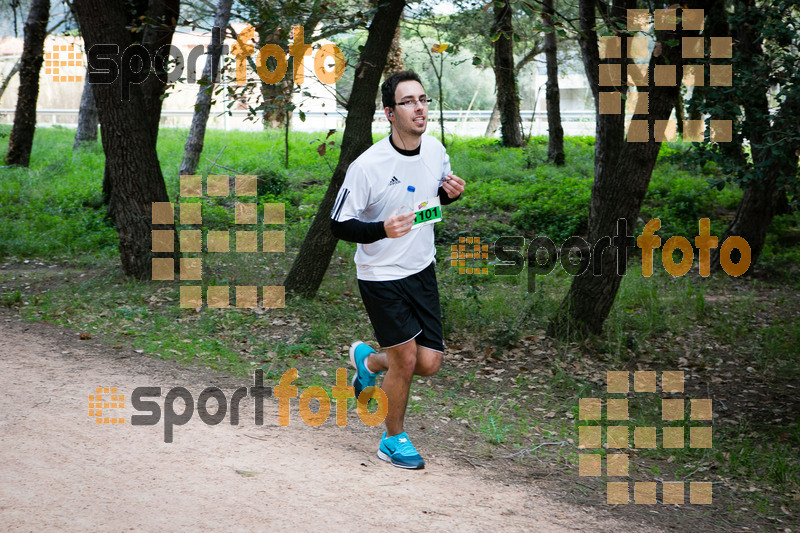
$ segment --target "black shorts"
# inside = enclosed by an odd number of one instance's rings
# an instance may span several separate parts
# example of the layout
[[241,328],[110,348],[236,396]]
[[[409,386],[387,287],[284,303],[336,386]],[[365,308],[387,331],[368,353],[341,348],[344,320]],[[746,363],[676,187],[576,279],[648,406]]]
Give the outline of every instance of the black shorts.
[[372,281],[358,280],[359,289],[368,315],[374,330],[376,339],[382,348],[390,348],[414,339],[418,345],[440,352],[444,352],[443,335],[438,287],[433,261],[429,266],[420,272],[399,280],[387,281]]

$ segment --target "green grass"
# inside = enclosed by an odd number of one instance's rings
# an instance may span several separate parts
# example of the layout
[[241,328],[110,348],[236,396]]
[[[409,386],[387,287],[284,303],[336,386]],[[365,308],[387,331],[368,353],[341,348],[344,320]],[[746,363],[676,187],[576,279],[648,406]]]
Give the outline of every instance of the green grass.
[[[504,149],[493,140],[455,138],[449,148],[453,170],[468,182],[468,195],[451,210],[439,233],[439,241],[445,244],[460,236],[480,235],[489,241],[503,235],[546,235],[557,243],[585,232],[592,179],[593,140],[585,136],[565,139],[568,158],[565,167],[546,165],[546,138],[534,138],[526,149]],[[73,130],[55,127],[38,129],[30,169],[3,168],[0,184],[0,216],[5,230],[0,238],[0,257],[37,257],[114,256],[117,236],[105,214],[101,192],[104,158],[99,144],[72,152]],[[331,167],[336,161],[341,134],[331,137],[338,144],[322,159],[315,150],[321,135],[298,133],[291,134],[289,170],[282,168],[283,150],[281,132],[228,133],[211,129],[206,135],[205,150],[197,172],[204,174],[230,172],[262,175],[261,201],[284,201],[287,205],[287,223],[297,230],[288,232],[287,246],[298,245],[327,186]],[[698,218],[705,216],[712,218],[712,231],[719,233],[726,222],[716,215],[733,210],[741,193],[733,186],[720,191],[706,183],[707,176],[677,162],[683,146],[673,145],[663,148],[660,163],[656,166],[642,214],[646,218],[662,218],[661,236],[696,235]],[[158,152],[170,199],[178,197],[178,171],[186,130],[164,129],[159,133]],[[227,199],[205,200],[204,225],[211,229],[227,227],[232,218]],[[7,136],[9,126],[2,126],[0,136]],[[776,245],[767,249],[767,262]]]
[[[75,152],[71,150],[73,130],[56,127],[38,129],[30,169],[2,168],[0,183],[0,219],[5,229],[0,235],[0,259],[68,259],[75,265],[99,264],[106,268],[96,287],[81,286],[76,304],[87,294],[86,306],[104,307],[103,295],[109,282],[131,298],[145,300],[155,289],[176,299],[174,284],[139,283],[116,278],[116,233],[104,213],[101,191],[104,157],[98,144]],[[567,138],[567,165],[559,168],[545,164],[546,138],[534,138],[526,149],[503,149],[494,140],[455,138],[450,147],[452,166],[468,183],[468,194],[448,212],[437,234],[440,261],[447,261],[449,248],[459,237],[474,236],[489,244],[502,235],[549,235],[555,242],[585,230],[591,184],[593,140],[587,137]],[[198,173],[228,172],[211,164],[211,160],[242,174],[259,174],[263,179],[259,200],[285,202],[287,253],[270,255],[267,265],[259,254],[207,254],[204,259],[204,280],[210,284],[278,284],[286,273],[324,193],[339,148],[333,147],[323,159],[315,150],[320,135],[292,133],[289,169],[282,169],[282,138],[280,132],[229,133],[210,129]],[[454,269],[444,269],[441,276],[446,335],[479,335],[497,354],[541,326],[557,307],[572,278],[558,266],[547,276],[538,276],[531,292],[526,271],[517,276],[461,275]],[[706,287],[718,281],[695,282],[687,277],[674,279],[661,270],[657,253],[655,276],[646,279],[637,274],[635,263],[624,279],[616,303],[607,322],[603,350],[621,362],[642,340],[680,329],[687,322],[707,319],[711,312],[705,298]],[[713,214],[734,209],[740,193],[733,186],[720,191],[707,185],[708,171],[684,164],[686,145],[665,145],[654,173],[642,215],[662,218],[662,238],[677,232],[693,236],[699,216],[712,216],[712,228],[720,232],[724,221]],[[294,304],[299,313],[309,317],[307,326],[291,346],[324,346],[338,341],[337,321],[358,321],[360,311],[350,258],[355,246],[341,241],[317,301]],[[179,167],[186,130],[162,129],[159,136],[158,151],[170,198],[177,198]],[[770,335],[766,346],[757,351],[756,357],[762,369],[785,357],[798,332],[790,326],[788,336]],[[229,199],[204,199],[204,228],[227,229],[233,222]],[[729,313],[709,322],[716,336],[741,336],[748,333],[745,322],[730,318]],[[768,264],[792,258],[799,247],[780,247],[771,234],[764,260]],[[348,312],[323,322],[315,316],[327,302],[336,310],[346,300]],[[237,366],[217,353],[216,345],[210,345],[210,359],[223,366]],[[3,305],[19,305],[23,296],[14,291],[3,295]],[[56,291],[42,300],[39,311],[49,317],[48,298],[60,298]],[[793,221],[783,216],[779,221],[779,229],[789,228]],[[7,125],[0,132],[7,137]]]

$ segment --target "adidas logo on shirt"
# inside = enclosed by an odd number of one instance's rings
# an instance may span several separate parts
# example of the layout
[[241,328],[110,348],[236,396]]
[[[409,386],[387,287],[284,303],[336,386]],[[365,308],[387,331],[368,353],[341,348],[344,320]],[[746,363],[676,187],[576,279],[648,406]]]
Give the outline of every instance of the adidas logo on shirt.
[[402,183],[394,176],[393,176],[389,183],[389,186],[396,185]]

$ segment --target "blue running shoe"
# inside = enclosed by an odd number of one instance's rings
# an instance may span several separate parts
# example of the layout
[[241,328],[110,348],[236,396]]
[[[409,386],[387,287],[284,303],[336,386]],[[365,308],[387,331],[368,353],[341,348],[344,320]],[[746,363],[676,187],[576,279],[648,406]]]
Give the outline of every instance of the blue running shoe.
[[377,352],[366,344],[360,341],[356,341],[351,344],[349,352],[351,364],[357,369],[352,382],[354,389],[356,399],[358,399],[362,391],[366,388],[375,385],[375,379],[380,373],[372,373],[367,369],[366,364],[367,357],[372,353]]
[[407,434],[405,432],[391,437],[386,438],[386,432],[384,432],[377,454],[379,458],[390,463],[394,466],[407,469],[424,469],[425,463],[415,448]]

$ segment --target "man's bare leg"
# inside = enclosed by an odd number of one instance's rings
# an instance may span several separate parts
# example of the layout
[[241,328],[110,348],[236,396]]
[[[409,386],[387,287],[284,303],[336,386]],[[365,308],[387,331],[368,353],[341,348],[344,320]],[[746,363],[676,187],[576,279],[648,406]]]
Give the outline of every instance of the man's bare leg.
[[413,339],[405,343],[388,349],[384,352],[370,354],[367,361],[367,367],[372,372],[387,371],[381,386],[388,399],[388,412],[385,420],[387,431],[389,437],[403,432],[404,417],[407,405],[409,389],[414,375],[429,376],[438,372],[442,359],[442,353],[420,346]]

